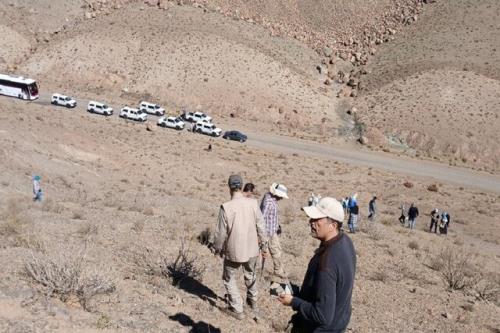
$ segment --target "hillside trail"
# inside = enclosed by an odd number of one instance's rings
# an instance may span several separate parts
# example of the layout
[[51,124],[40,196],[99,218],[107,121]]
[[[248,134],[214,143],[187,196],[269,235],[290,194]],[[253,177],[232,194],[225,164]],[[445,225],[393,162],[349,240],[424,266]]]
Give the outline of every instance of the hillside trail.
[[[296,138],[261,132],[255,132],[245,131],[248,136],[246,144],[268,150],[291,154],[298,154],[330,159],[344,163],[386,170],[400,174],[433,178],[433,180],[460,185],[500,194],[500,176],[457,167],[453,167],[429,161],[413,159],[382,152],[373,152],[360,149],[357,145],[349,144],[347,148],[303,140]],[[50,95],[42,94],[39,100],[33,103],[45,105],[50,105]],[[76,110],[85,110],[88,100],[77,99],[78,105]],[[116,115],[120,110],[112,105],[115,111],[113,117],[117,121],[122,121]],[[148,115],[148,121],[157,121],[157,117]]]

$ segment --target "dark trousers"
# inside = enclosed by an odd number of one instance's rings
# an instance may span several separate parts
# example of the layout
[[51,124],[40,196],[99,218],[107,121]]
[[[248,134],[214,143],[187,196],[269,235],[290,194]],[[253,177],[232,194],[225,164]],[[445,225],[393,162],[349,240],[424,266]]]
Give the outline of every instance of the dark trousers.
[[437,221],[431,220],[431,222],[429,232],[432,232],[433,226],[434,228],[434,233],[437,233],[437,228],[438,224]]

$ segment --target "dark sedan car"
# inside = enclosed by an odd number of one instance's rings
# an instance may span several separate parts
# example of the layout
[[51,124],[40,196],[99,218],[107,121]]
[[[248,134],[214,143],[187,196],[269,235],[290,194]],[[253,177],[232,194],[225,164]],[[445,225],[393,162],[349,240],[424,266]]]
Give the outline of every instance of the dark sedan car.
[[247,140],[247,136],[244,134],[238,131],[226,131],[223,136],[224,139],[232,140],[235,141],[244,142]]

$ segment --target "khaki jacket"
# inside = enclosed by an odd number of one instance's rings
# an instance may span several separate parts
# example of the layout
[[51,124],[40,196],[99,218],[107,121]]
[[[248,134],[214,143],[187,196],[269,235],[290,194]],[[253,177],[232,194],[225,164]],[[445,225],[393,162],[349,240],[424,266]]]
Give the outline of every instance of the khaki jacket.
[[215,232],[214,243],[215,250],[224,253],[226,259],[234,262],[241,263],[248,262],[250,258],[255,257],[259,255],[259,243],[266,243],[267,239],[265,233],[264,220],[261,212],[255,199],[244,197],[241,192],[235,192],[231,200],[221,205],[219,213],[218,224]]

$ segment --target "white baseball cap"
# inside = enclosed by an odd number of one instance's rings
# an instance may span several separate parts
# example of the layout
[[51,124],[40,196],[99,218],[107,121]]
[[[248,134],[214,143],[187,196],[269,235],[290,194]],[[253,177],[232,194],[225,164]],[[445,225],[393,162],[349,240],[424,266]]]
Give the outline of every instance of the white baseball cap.
[[338,202],[335,198],[329,197],[325,197],[320,199],[317,205],[304,207],[302,208],[303,210],[309,218],[316,219],[327,217],[339,222],[343,222],[344,216],[344,211],[342,206],[340,202]]
[[273,183],[270,187],[270,193],[276,196],[287,199],[289,198],[287,194],[288,191],[285,185],[278,183]]

